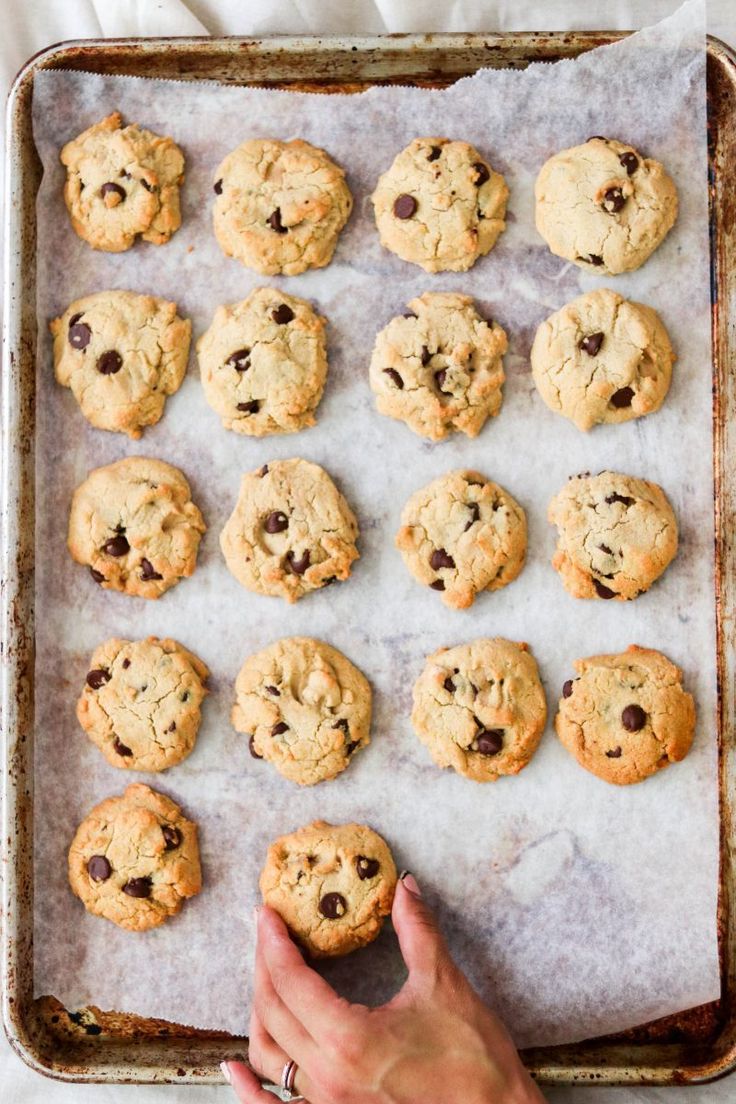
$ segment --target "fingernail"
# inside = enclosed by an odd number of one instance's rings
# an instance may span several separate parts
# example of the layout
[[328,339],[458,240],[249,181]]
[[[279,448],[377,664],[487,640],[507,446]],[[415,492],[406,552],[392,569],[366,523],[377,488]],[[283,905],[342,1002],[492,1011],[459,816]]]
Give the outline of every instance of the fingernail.
[[227,1062],[224,1061],[220,1063],[220,1067],[223,1075],[228,1083],[231,1084],[231,1078]]
[[261,906],[255,906],[253,909],[253,919],[256,924],[258,924],[259,919],[261,911]]
[[408,891],[417,897],[422,897],[421,891],[413,875],[410,871],[406,870],[399,875],[400,880]]

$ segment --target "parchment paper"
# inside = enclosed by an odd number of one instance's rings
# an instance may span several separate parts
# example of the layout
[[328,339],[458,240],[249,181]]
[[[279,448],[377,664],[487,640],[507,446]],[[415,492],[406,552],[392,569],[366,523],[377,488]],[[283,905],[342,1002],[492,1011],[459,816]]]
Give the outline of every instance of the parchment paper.
[[[54,72],[38,74],[34,94],[34,135],[46,171],[38,202],[39,319],[35,986],[73,1008],[85,1002],[241,1032],[247,1029],[257,877],[270,839],[315,818],[367,821],[388,838],[399,865],[412,869],[438,913],[455,953],[481,992],[507,1019],[520,1045],[567,1041],[627,1026],[714,998],[719,991],[715,926],[718,859],[712,553],[711,424],[703,24],[702,4],[692,2],[664,24],[578,60],[517,73],[485,71],[442,92],[385,87],[347,98]],[[314,430],[258,441],[226,432],[204,400],[195,363],[159,425],[137,442],[90,428],[68,392],[55,385],[46,323],[79,296],[112,286],[174,298],[200,335],[220,302],[236,301],[264,282],[312,299],[329,320],[329,381]],[[540,665],[552,711],[574,658],[637,643],[661,648],[682,667],[700,710],[695,746],[687,760],[639,786],[615,788],[581,770],[548,730],[533,761],[520,776],[483,787],[435,767],[410,729],[411,688],[427,654],[439,646],[496,634],[529,642]],[[433,446],[375,411],[366,373],[375,333],[425,289],[467,291],[508,330],[510,340],[503,412],[473,441],[460,436]],[[369,676],[375,691],[373,743],[337,781],[301,790],[249,755],[246,742],[228,723],[236,673],[247,655],[282,635],[315,634],[344,651]],[[326,148],[347,170],[356,208],[329,268],[293,278],[263,279],[222,255],[211,231],[212,172],[238,142],[259,135],[300,136]],[[679,354],[670,396],[656,416],[584,435],[545,407],[532,385],[527,357],[536,324],[583,289],[606,284],[659,309]],[[552,257],[533,228],[533,181],[550,154],[598,133],[619,137],[665,162],[680,189],[681,217],[663,247],[635,274],[602,280]],[[90,469],[131,453],[161,457],[184,469],[209,526],[195,575],[154,604],[98,589],[68,555],[65,542],[70,495]],[[217,537],[236,500],[241,472],[290,455],[318,461],[332,473],[359,515],[361,557],[349,582],[289,606],[242,590],[223,564]],[[85,913],[66,883],[66,852],[76,826],[93,805],[138,777],[172,795],[200,825],[205,889],[172,921],[150,934],[129,934]],[[380,249],[368,197],[379,174],[414,136],[435,134],[470,140],[505,175],[511,190],[507,231],[491,254],[466,274],[429,275]],[[139,637],[173,635],[198,653],[214,672],[197,747],[187,762],[160,776],[111,769],[79,729],[74,710],[94,646],[111,635]],[[661,581],[634,603],[581,602],[568,597],[549,563],[555,540],[545,518],[548,501],[572,473],[609,467],[661,482],[679,515],[682,550]],[[507,488],[527,508],[529,560],[519,580],[464,612],[452,612],[409,577],[393,544],[402,505],[413,490],[455,466],[475,466]],[[119,256],[94,252],[74,235],[62,202],[61,144],[112,110],[181,142],[187,162],[182,228],[164,248],[142,244]],[[377,1002],[393,992],[403,976],[394,936],[387,930],[373,947],[323,968],[353,998]]]

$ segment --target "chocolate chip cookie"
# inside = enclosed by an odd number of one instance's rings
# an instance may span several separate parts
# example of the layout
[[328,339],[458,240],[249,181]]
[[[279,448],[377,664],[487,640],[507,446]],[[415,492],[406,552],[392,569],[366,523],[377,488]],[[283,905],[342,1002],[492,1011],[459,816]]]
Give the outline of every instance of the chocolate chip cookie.
[[342,955],[366,945],[377,937],[386,916],[390,914],[397,877],[394,861],[386,842],[369,827],[356,824],[334,826],[323,821],[315,822],[276,840],[270,847],[259,883],[264,902],[281,916],[295,938],[313,958]]
[[310,785],[333,778],[348,766],[354,754],[370,742],[371,690],[367,679],[343,654],[321,641],[304,637],[294,637],[279,640],[246,660],[236,680],[236,700],[231,716],[233,727],[249,736],[250,753],[255,758],[270,761],[283,776],[301,785]]
[[481,317],[469,295],[427,292],[408,303],[409,313],[396,317],[378,335],[370,366],[370,382],[380,412],[405,422],[415,433],[439,441],[456,429],[474,438],[487,420],[499,412],[502,401],[502,385],[505,378],[502,359],[508,344],[505,331],[497,324]]
[[676,187],[660,162],[644,157],[630,145],[596,135],[583,144],[558,152],[544,164],[538,176],[535,188],[537,229],[553,253],[593,272],[613,275],[639,268],[662,242],[674,224],[679,209]]
[[508,190],[504,178],[468,143],[442,138],[417,138],[398,154],[390,168],[381,176],[372,197],[377,225],[382,245],[403,259],[418,265],[428,272],[468,270],[482,256],[490,252],[504,228]]
[[214,232],[224,253],[239,260],[250,269],[265,275],[296,275],[310,268],[322,268],[331,262],[339,234],[352,211],[352,198],[343,170],[333,162],[325,151],[299,139],[285,142],[274,139],[251,139],[241,144],[222,161],[215,174]]
[[163,461],[142,457],[129,457],[93,471],[74,493],[69,517],[68,546],[74,561],[89,567],[93,579],[102,587],[145,598],[155,599],[194,571],[200,539],[206,528],[202,515],[191,499],[190,487],[182,472]]
[[572,478],[552,500],[548,510],[548,520],[558,528],[558,545],[551,564],[559,573],[566,590],[575,597],[629,600],[646,591],[664,571],[676,554],[678,545],[677,523],[670,504],[661,488],[657,484],[619,473],[604,471],[593,477],[588,473]]
[[511,583],[520,573],[525,559],[527,531],[525,512],[508,492],[475,470],[455,470],[435,480],[412,495],[404,507],[396,542],[408,569],[417,581],[440,593],[446,605],[459,609],[469,608],[479,592],[497,590]]
[[134,124],[123,126],[120,113],[115,112],[89,128],[62,148],[60,158],[67,170],[64,197],[75,232],[95,249],[113,252],[125,251],[133,245],[137,236],[159,245],[167,242],[180,225],[179,188],[184,178],[184,160],[182,152],[171,138],[157,135]]
[[230,571],[245,588],[263,594],[282,597],[291,603],[314,590],[349,577],[351,565],[359,555],[355,543],[358,536],[357,521],[347,502],[323,467],[301,459],[270,461],[256,471],[243,475],[238,503],[220,535],[221,548]]
[[684,759],[692,745],[695,723],[695,707],[693,697],[682,688],[682,671],[660,652],[631,645],[624,653],[594,656],[574,662],[578,676],[564,683],[555,724],[559,740],[584,768],[608,782],[623,785],[639,782],[670,764]]
[[675,355],[667,333],[657,313],[650,307],[628,300],[608,289],[599,289],[582,295],[546,319],[538,328],[531,352],[532,375],[542,398],[550,409],[563,415],[585,432],[596,424],[624,422],[658,410],[668,392]]
[[424,670],[414,686],[412,720],[415,731],[439,766],[452,768],[462,775],[479,782],[495,781],[502,775],[516,774],[526,766],[537,747],[546,723],[546,701],[536,663],[526,644],[496,638],[478,640],[451,648],[442,648],[429,656]]
[[144,931],[159,925],[180,911],[183,900],[199,893],[202,886],[196,824],[186,819],[176,802],[140,783],[128,785],[123,795],[108,798],[96,806],[79,826],[69,850],[68,871],[71,888],[91,914],[101,916],[130,931]]
[[315,410],[321,398],[327,374],[325,322],[305,300],[285,294],[274,288],[263,287],[255,290],[242,302],[218,308],[211,325],[197,343],[202,383],[207,401],[220,416],[225,427],[236,432],[260,437],[269,434],[293,432],[315,424]]
[[54,362],[57,382],[71,390],[85,417],[96,428],[125,433],[132,438],[139,438],[145,427],[157,423],[163,415],[166,398],[178,390],[185,376],[192,323],[179,317],[175,303],[150,296],[124,291],[102,291],[75,301],[49,325],[54,341]]
[[208,692],[205,685],[209,672],[205,664],[175,640],[152,637],[134,642],[113,638],[98,647],[91,658],[82,693],[77,704],[77,717],[83,729],[113,767],[155,772],[175,765],[187,757],[193,749],[200,723],[200,706]]

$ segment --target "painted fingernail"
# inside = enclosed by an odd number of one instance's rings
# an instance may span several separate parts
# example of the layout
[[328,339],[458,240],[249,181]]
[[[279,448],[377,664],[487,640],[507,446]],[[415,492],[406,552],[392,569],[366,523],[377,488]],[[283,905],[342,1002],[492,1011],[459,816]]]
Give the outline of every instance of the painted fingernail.
[[231,1078],[227,1062],[224,1061],[220,1063],[220,1067],[223,1075],[226,1081],[231,1085]]
[[413,875],[410,871],[406,870],[399,875],[400,880],[408,891],[417,897],[421,897],[422,895],[421,891]]

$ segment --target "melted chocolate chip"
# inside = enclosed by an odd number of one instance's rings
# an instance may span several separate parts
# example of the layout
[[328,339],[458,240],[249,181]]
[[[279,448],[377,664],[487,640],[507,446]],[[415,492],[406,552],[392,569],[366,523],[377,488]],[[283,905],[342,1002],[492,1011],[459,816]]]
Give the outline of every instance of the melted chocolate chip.
[[396,217],[403,220],[408,219],[414,214],[417,208],[417,202],[413,196],[406,194],[401,194],[396,199],[393,206],[393,212]]
[[628,176],[631,176],[639,168],[639,159],[631,152],[627,152],[620,155],[619,160],[620,164],[625,168]]
[[251,735],[249,739],[249,749],[251,756],[255,759],[261,759],[264,757],[258,753],[255,748],[254,740],[254,736]]
[[119,184],[112,182],[105,182],[100,189],[100,194],[103,199],[109,194],[113,194],[118,196],[120,201],[126,200],[126,192]]
[[123,670],[124,669],[126,669],[130,667],[131,663],[131,661],[127,658],[125,658],[122,663]]
[[105,669],[94,669],[89,671],[86,677],[87,685],[94,690],[98,690],[105,684],[110,681],[111,677],[109,670]]
[[441,153],[441,147],[436,146],[432,146],[429,153],[427,155],[427,160],[431,162],[436,160],[440,157]]
[[288,233],[288,227],[282,226],[280,208],[276,208],[266,221],[271,228],[271,229],[280,234]]
[[383,370],[386,375],[388,375],[397,388],[403,390],[404,385],[403,380],[398,371],[392,368],[388,368]]
[[264,524],[264,528],[267,533],[272,534],[283,532],[288,528],[289,522],[288,518],[285,513],[278,511],[274,511],[266,517]]
[[642,729],[646,723],[647,717],[645,712],[638,704],[630,704],[623,709],[621,719],[623,726],[626,730],[633,733]]
[[479,753],[485,756],[492,756],[498,754],[501,750],[503,746],[503,730],[499,729],[486,730],[482,729],[476,736],[477,749]]
[[471,513],[471,520],[465,525],[464,532],[468,530],[475,522],[479,520],[480,514],[479,505],[476,503],[472,503],[467,505]]
[[333,729],[342,729],[344,732],[349,733],[349,723],[346,718],[341,718],[333,725]]
[[237,404],[237,411],[245,413],[257,413],[260,407],[260,404],[258,400],[253,400],[246,402]]
[[152,885],[150,877],[140,877],[129,880],[122,888],[122,891],[133,898],[147,898],[151,896]]
[[102,547],[102,551],[107,554],[115,557],[119,557],[127,554],[130,550],[130,546],[126,537],[122,534],[118,534],[106,542]]
[[95,366],[99,372],[104,375],[109,375],[116,374],[122,367],[123,362],[122,358],[118,352],[114,350],[108,350],[100,355]]
[[432,357],[432,355],[427,347],[428,346],[423,346],[421,352],[420,361],[421,359],[421,365],[424,366],[428,365]]
[[141,581],[148,581],[161,580],[164,576],[156,571],[151,563],[146,557],[141,560],[141,572],[140,577]]
[[178,827],[171,825],[163,825],[162,832],[165,843],[165,851],[170,851],[179,847],[182,841],[182,834]]
[[626,199],[621,189],[617,187],[613,187],[606,190],[603,199],[603,207],[609,213],[617,213],[625,206]]
[[360,880],[364,880],[375,877],[379,872],[380,868],[380,864],[378,860],[361,855],[358,855],[355,860],[356,869]]
[[445,549],[440,548],[433,551],[430,557],[430,565],[432,569],[436,571],[445,568],[455,569],[455,560],[447,553]]
[[451,395],[452,393],[443,389],[446,382],[447,373],[447,369],[441,369],[434,374],[434,378],[440,394],[447,395]]
[[276,686],[270,685],[265,687],[266,691],[273,696],[280,697],[280,692]]
[[270,733],[272,737],[280,735],[288,731],[289,727],[286,723],[282,721],[275,724],[272,728]]
[[416,319],[418,316],[413,312],[405,312],[402,317],[406,319]]
[[443,686],[448,693],[454,693],[456,688],[454,683],[451,677],[448,676],[444,679]]
[[332,919],[338,919],[345,915],[347,911],[347,902],[343,896],[335,891],[324,895],[319,902],[319,911],[325,918]]
[[113,748],[118,755],[122,757],[131,757],[133,754],[132,750],[121,742],[117,736],[114,736],[113,743]]
[[292,321],[295,317],[294,312],[287,304],[281,304],[271,312],[271,316],[274,322],[280,325],[285,325]]
[[112,872],[111,865],[106,857],[99,855],[94,855],[89,860],[87,864],[87,869],[89,874],[93,881],[100,882],[106,881],[110,876]]
[[590,357],[595,357],[600,350],[604,339],[604,334],[600,331],[583,337],[579,343],[579,348],[587,353]]
[[568,679],[563,683],[562,693],[564,698],[568,698],[572,695],[573,689],[573,679]]
[[577,260],[581,260],[596,266],[602,266],[604,262],[602,256],[598,255],[590,254],[587,257],[583,256],[579,256]]
[[351,741],[347,743],[345,750],[348,756],[352,755],[360,743],[357,741]]
[[177,727],[175,721],[172,721],[165,731],[167,732],[165,733],[171,733],[175,732]]
[[258,473],[260,478],[263,478],[269,471],[268,465],[264,464]]
[[614,555],[613,550],[605,544],[601,544],[598,546],[600,550],[609,555]]
[[289,551],[286,556],[286,562],[290,571],[297,575],[303,575],[310,565],[310,554],[307,549],[298,560],[293,551]]
[[225,363],[229,365],[239,372],[246,372],[250,367],[250,348],[242,348],[232,353],[227,359]]
[[620,758],[622,753],[622,747],[618,746],[613,749],[606,752],[606,757],[611,758]]
[[97,1024],[84,1024],[85,1033],[90,1036],[96,1036],[102,1034],[102,1027]]
[[624,387],[613,393],[610,400],[611,404],[618,409],[622,409],[630,407],[635,392],[629,387]]
[[430,588],[439,591],[445,591],[445,584],[443,580],[439,579],[429,584]]
[[141,177],[140,182],[147,192],[151,193],[155,192],[156,188],[154,184],[149,183],[148,181]]
[[488,167],[480,161],[472,165],[477,174],[475,183],[478,188],[490,179],[490,173]]
[[222,195],[223,183],[222,177],[215,182],[214,187],[213,185],[215,194]]
[[90,573],[93,579],[96,583],[100,584],[105,581],[105,577],[102,573],[91,567],[90,568]]
[[636,500],[628,496],[624,496],[615,492],[606,497],[605,501],[607,504],[620,503],[627,507],[633,506]]
[[599,140],[607,143],[608,139],[606,137],[599,135],[594,135],[587,139],[587,141]]
[[72,347],[81,350],[85,349],[91,340],[91,328],[85,323],[77,321],[82,316],[78,314],[70,321],[68,333],[68,341]]
[[597,595],[602,599],[611,599],[616,596],[615,592],[611,590],[604,585],[596,578],[592,578],[592,582]]

